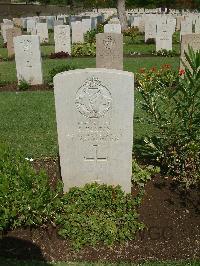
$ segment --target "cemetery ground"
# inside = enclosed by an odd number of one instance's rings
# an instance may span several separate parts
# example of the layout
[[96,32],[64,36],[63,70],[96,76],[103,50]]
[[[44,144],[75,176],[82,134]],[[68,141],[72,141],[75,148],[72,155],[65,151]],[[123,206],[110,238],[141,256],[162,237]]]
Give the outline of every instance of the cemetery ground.
[[[34,226],[22,227],[4,232],[4,236],[0,242],[0,257],[12,258],[12,261],[2,260],[5,265],[18,265],[14,259],[27,260],[60,261],[77,261],[132,262],[155,261],[182,261],[177,265],[199,265],[198,261],[200,252],[199,233],[199,187],[192,187],[186,191],[171,176],[162,176],[162,173],[156,173],[145,185],[142,201],[138,208],[139,220],[145,224],[145,229],[137,233],[135,240],[128,241],[124,245],[116,244],[111,248],[99,244],[94,247],[87,246],[75,252],[72,248],[69,241],[58,235],[54,223],[39,227]],[[0,66],[0,78],[2,82],[0,86],[0,138],[3,143],[5,142],[15,150],[20,150],[25,158],[34,159],[31,163],[36,171],[45,169],[49,178],[48,182],[54,188],[60,177],[60,171],[59,167],[55,112],[53,90],[49,83],[51,69],[66,64],[73,65],[77,68],[95,67],[95,58],[88,57],[84,58],[80,57],[67,59],[48,59],[48,55],[53,52],[51,36],[50,45],[42,46],[44,80],[47,85],[29,88],[29,91],[23,92],[17,90],[15,64],[13,60],[7,60],[5,48],[0,48],[1,59]],[[152,51],[156,47],[152,45],[130,44],[130,40],[126,39],[123,52],[128,55],[124,57],[124,69],[131,72],[136,73],[142,68],[160,67],[165,64],[171,65],[172,69],[178,70],[179,62],[179,57],[152,57]],[[150,163],[140,156],[140,139],[145,135],[154,135],[154,127],[146,123],[141,124],[136,118],[145,119],[145,114],[142,110],[138,91],[136,89],[135,94],[134,148],[141,166]],[[130,57],[132,51],[145,52],[145,57],[141,56]],[[151,262],[143,265],[170,265],[170,262],[165,264]],[[134,196],[138,195],[137,188],[133,187],[132,192]],[[8,245],[12,239],[12,248]],[[179,54],[178,43],[176,49]],[[44,265],[49,265],[45,261]]]

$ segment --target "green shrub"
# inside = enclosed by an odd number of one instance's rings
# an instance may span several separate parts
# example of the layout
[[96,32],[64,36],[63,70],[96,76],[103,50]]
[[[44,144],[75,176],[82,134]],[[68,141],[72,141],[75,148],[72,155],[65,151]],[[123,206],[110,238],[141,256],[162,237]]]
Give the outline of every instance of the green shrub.
[[147,181],[151,180],[151,177],[156,174],[160,172],[160,168],[159,167],[155,167],[151,165],[143,168],[140,167],[136,161],[137,160],[133,160],[132,167],[132,183],[135,184],[140,187],[144,187],[144,186],[147,182]]
[[72,188],[63,198],[63,203],[62,214],[57,216],[57,224],[61,226],[59,233],[62,236],[71,240],[74,248],[79,249],[86,245],[94,246],[100,242],[110,246],[116,242],[121,242],[133,239],[136,232],[144,227],[138,220],[138,216],[136,209],[137,201],[129,194],[124,193],[119,186],[115,187],[102,185],[95,183],[86,185],[82,188]]
[[146,40],[146,44],[155,44],[155,39],[154,38],[150,38]]
[[42,225],[53,220],[56,214],[60,200],[58,199],[61,191],[61,186],[59,185],[55,191],[51,190],[48,183],[48,176],[43,172],[36,174],[29,162],[18,152],[4,146],[0,146],[0,217],[0,231],[11,228],[15,228],[21,226],[35,226]]
[[172,57],[180,55],[174,50],[170,51],[169,51],[165,49],[164,49],[157,51],[153,51],[152,54],[156,56]]
[[51,69],[48,74],[48,83],[51,84],[53,83],[53,79],[55,75],[62,72],[76,69],[76,66],[75,65],[65,64],[63,65],[59,65]]
[[85,34],[84,39],[86,43],[96,43],[96,34],[101,33],[105,32],[104,31],[104,26],[102,24],[98,24],[97,29],[93,29],[89,31]]
[[25,80],[24,79],[20,80],[20,83],[18,85],[18,89],[21,91],[26,91],[30,88],[30,84]]
[[92,43],[86,43],[82,44],[74,44],[72,47],[72,56],[74,57],[91,56],[95,56],[96,54],[96,45]]
[[170,175],[184,183],[187,187],[200,181],[200,107],[200,52],[195,52],[189,48],[188,54],[185,54],[187,61],[187,65],[177,73],[175,78],[169,72],[169,80],[166,82],[160,82],[162,78],[154,73],[147,78],[143,78],[146,74],[142,73],[139,79],[139,90],[143,101],[141,102],[143,109],[146,113],[146,119],[155,129],[155,136],[150,138],[149,136],[144,139],[144,143],[148,154],[154,157]]
[[98,30],[94,29],[90,31],[89,31],[85,34],[84,39],[86,43],[96,43],[96,37],[97,31]]

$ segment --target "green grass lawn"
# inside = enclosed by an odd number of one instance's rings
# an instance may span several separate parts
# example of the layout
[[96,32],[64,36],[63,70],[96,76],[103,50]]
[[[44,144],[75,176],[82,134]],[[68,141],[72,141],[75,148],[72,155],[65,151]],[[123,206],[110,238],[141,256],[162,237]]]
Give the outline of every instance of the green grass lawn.
[[[179,65],[179,58],[177,57],[171,57],[173,58],[165,57],[144,57],[146,58],[141,57],[139,58],[124,58],[124,70],[129,71],[135,73],[139,71],[139,69],[144,67],[149,68],[155,66],[159,68],[160,67],[164,64],[169,64],[171,65],[173,69],[178,69]],[[78,68],[90,68],[95,67],[95,58],[72,58],[70,59],[49,59],[43,60],[43,69],[44,81],[47,82],[48,80],[48,76],[49,72],[52,68],[57,66],[59,65],[63,65],[67,63],[75,65]],[[15,62],[13,61],[3,61],[5,62],[0,62],[0,80],[5,81],[9,83],[15,82],[17,81],[16,72]]]
[[44,262],[26,261],[19,261],[8,259],[6,259],[0,258],[1,266],[46,266],[50,265],[55,266],[115,266],[113,265],[120,266],[199,266],[200,264],[200,262],[189,262],[191,261],[185,262],[154,262],[136,263],[103,263],[99,262],[95,263],[83,262],[68,262],[70,263],[65,262],[51,263]]
[[[0,132],[0,140],[7,143],[15,148],[21,149],[25,155],[33,158],[47,156],[56,156],[58,151],[57,142],[56,125],[54,101],[54,97],[53,92],[24,92],[16,93],[6,92],[4,93],[0,93],[0,119],[1,123]],[[124,70],[129,71],[134,73],[138,72],[140,68],[150,68],[154,66],[159,68],[164,64],[170,64],[174,70],[179,68],[179,58],[177,57],[169,58],[171,57],[139,57],[137,58],[124,58]],[[48,82],[49,78],[49,73],[51,69],[59,65],[63,65],[68,63],[76,66],[76,68],[90,68],[95,67],[95,58],[73,58],[69,59],[43,59],[42,63],[44,82]],[[12,83],[17,81],[15,64],[14,60],[0,62],[0,81],[4,81],[8,83]],[[141,125],[134,119],[134,137],[136,141],[147,132],[151,135],[152,128],[145,124]],[[143,115],[137,93],[135,95],[135,117],[142,117]],[[42,53],[46,55],[53,51],[53,45],[41,46]],[[135,47],[138,46],[138,50],[148,46],[135,44]],[[50,38],[50,44],[53,44],[53,36],[51,33]],[[0,48],[0,53],[7,50],[4,48]],[[0,40],[0,46],[2,46],[2,40]]]
[[[0,119],[1,123],[0,132],[0,140],[7,143],[15,148],[21,149],[25,155],[33,158],[47,156],[56,156],[58,151],[57,145],[56,124],[53,92],[22,92],[16,93],[10,92],[0,93]],[[154,66],[159,67],[165,64],[171,64],[174,69],[178,69],[179,62],[178,58],[163,58],[159,57],[155,58],[150,57],[148,58],[124,58],[124,70],[130,71],[134,73],[138,72],[140,68],[144,67],[149,68]],[[78,68],[87,68],[95,67],[95,58],[73,58],[71,59],[49,59],[43,60],[43,71],[45,83],[46,81],[47,83],[50,70],[58,65],[66,64],[67,62],[74,65]],[[14,61],[9,61],[5,62],[1,62],[0,67],[1,79],[7,82],[15,82],[17,81]],[[134,119],[134,135],[136,141],[147,132],[150,134],[152,130],[149,125],[139,124]],[[142,112],[137,92],[135,95],[135,117],[142,117]]]
[[[144,54],[152,54],[152,50],[154,52],[156,47],[155,44],[145,44],[144,41],[144,35],[138,35],[140,36],[136,36],[133,40],[130,37],[124,36],[124,54],[129,55],[130,53],[137,52]],[[48,45],[41,45],[41,52],[42,56],[47,56],[54,52],[54,37],[52,32],[50,32],[49,35],[49,41]],[[180,37],[179,36],[179,32],[176,32],[173,36],[173,50],[174,50],[178,53],[180,53],[180,43],[177,43]],[[3,48],[3,40],[1,35],[0,37],[0,58],[8,58],[7,52],[7,48]]]
[[[0,141],[6,143],[16,149],[20,149],[24,154],[24,156],[33,158],[42,157],[56,156],[58,151],[57,140],[56,122],[54,100],[53,92],[21,92],[17,93],[9,92],[0,93],[0,119],[1,123],[0,132]],[[152,129],[149,125],[141,124],[134,120],[134,137],[136,141],[148,132],[148,134],[152,134]],[[140,101],[136,92],[135,95],[135,117],[143,118],[143,113],[140,106]]]

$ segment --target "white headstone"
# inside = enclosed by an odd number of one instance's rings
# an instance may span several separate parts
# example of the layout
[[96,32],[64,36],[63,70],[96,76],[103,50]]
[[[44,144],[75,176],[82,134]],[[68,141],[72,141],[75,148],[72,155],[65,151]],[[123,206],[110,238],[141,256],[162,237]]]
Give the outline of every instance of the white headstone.
[[107,24],[105,25],[104,26],[104,33],[116,33],[121,34],[121,25],[119,24]]
[[[188,48],[189,46],[195,51],[200,51],[200,34],[198,34],[192,33],[194,34],[186,34],[182,36],[181,45],[181,58],[186,64],[187,62],[186,63],[185,51],[186,53],[188,52]],[[180,64],[181,68],[184,68],[181,60]]]
[[40,39],[40,43],[48,43],[49,40],[48,31],[47,23],[37,23],[36,26],[36,32]]
[[16,65],[18,82],[20,83],[21,80],[26,80],[29,84],[34,85],[41,84],[43,83],[42,72],[41,58],[40,47],[39,36],[35,35],[20,35],[22,36],[15,37],[14,40],[15,59]]
[[14,24],[11,24],[1,23],[1,32],[3,39],[4,43],[7,43],[6,31],[9,29],[12,29],[14,26]]
[[34,19],[28,19],[27,22],[27,33],[30,33],[32,35],[36,35],[36,20]]
[[199,34],[200,32],[200,19],[199,17],[196,21],[195,26],[195,33]]
[[149,39],[155,39],[156,37],[156,20],[153,20],[151,17],[151,19],[146,17],[145,24],[145,42]]
[[54,27],[54,33],[55,49],[55,53],[62,52],[62,51],[68,53],[70,56],[71,54],[71,41],[70,30],[70,26],[66,25],[59,25]]
[[54,87],[57,125],[61,169],[61,173],[64,184],[64,192],[68,191],[70,187],[79,186],[83,186],[87,183],[95,182],[121,186],[127,192],[131,192],[132,158],[133,132],[134,86],[134,77],[132,73],[125,72],[117,70],[101,69],[86,69],[65,72],[59,74],[54,77]]
[[192,26],[193,28],[192,23],[192,21],[187,19],[186,19],[182,21],[181,22],[181,28],[180,37],[182,37],[182,35],[188,34],[192,34]]
[[171,51],[172,49],[172,36],[171,32],[166,31],[162,31],[161,33],[160,31],[158,35],[157,33],[156,40],[156,51],[164,50]]
[[91,30],[91,18],[89,19],[90,18],[86,19],[82,19],[83,30],[84,34]]
[[77,22],[73,22],[71,23],[72,31],[72,43],[83,43],[84,41],[84,29],[83,25],[81,21],[75,21]]

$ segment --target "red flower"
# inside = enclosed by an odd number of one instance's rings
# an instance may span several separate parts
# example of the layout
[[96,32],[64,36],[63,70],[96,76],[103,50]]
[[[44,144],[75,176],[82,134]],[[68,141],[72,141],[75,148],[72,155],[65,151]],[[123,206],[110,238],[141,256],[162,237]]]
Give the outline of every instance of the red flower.
[[145,72],[145,68],[141,68],[140,71],[140,73],[144,73]]
[[184,69],[180,69],[179,72],[180,77],[181,76],[185,74],[185,70]]
[[163,68],[170,69],[171,67],[171,65],[169,64],[165,64],[164,63]]
[[156,72],[157,68],[156,67],[152,67],[151,70],[152,72]]

